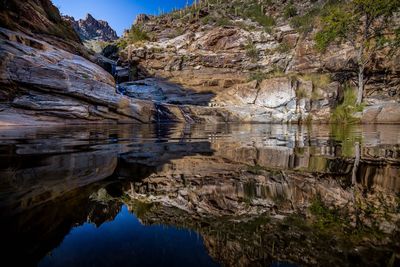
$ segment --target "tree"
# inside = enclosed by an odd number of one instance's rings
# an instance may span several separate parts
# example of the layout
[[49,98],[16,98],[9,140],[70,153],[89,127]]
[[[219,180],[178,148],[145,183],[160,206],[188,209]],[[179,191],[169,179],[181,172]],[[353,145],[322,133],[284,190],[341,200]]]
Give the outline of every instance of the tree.
[[361,104],[363,97],[364,87],[368,80],[365,76],[365,70],[367,65],[378,50],[382,49],[391,41],[385,37],[392,35],[393,26],[392,24],[394,15],[400,8],[400,0],[350,0],[348,1],[339,1],[339,3],[330,7],[329,11],[322,18],[322,28],[316,35],[315,39],[317,49],[323,51],[334,41],[342,42],[347,41],[352,45],[356,52],[356,60],[358,80],[358,87],[356,105]]

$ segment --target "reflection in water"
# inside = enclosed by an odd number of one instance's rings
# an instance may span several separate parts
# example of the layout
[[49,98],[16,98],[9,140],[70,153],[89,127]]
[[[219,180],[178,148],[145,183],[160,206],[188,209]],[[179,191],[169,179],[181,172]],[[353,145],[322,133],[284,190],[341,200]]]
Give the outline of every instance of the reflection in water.
[[[121,211],[115,217],[111,222],[107,222],[97,227],[94,224],[88,223],[73,228],[65,238],[60,246],[55,249],[40,262],[38,266],[150,266],[214,266],[216,265],[211,258],[206,252],[204,247],[202,238],[193,231],[171,227],[167,227],[159,225],[147,226],[142,225],[138,219],[123,206]],[[101,254],[101,260],[98,259]]]
[[0,193],[1,235],[7,246],[1,253],[16,264],[49,266],[92,265],[129,265],[133,264],[150,266],[171,265],[176,266],[189,265],[208,266],[218,264],[230,266],[300,265],[395,265],[399,263],[400,179],[400,126],[378,125],[347,128],[320,126],[310,129],[306,127],[282,125],[189,125],[101,126],[62,128],[0,128]]

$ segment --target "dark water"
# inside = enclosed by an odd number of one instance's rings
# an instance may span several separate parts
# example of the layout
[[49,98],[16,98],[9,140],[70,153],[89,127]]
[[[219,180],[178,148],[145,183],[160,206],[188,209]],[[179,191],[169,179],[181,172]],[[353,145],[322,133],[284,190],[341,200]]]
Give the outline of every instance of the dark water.
[[[56,128],[0,128],[0,202],[2,249],[2,259],[7,265],[42,266],[254,266],[348,265],[395,266],[400,262],[398,234],[400,207],[400,126],[387,125],[342,127],[320,126],[309,127],[278,125],[152,125],[140,126],[117,126],[66,127]],[[345,232],[350,234],[351,244],[346,235],[334,234],[338,227],[334,224],[342,219],[330,219],[331,213],[315,208],[315,198],[320,197],[341,210],[358,195],[362,196],[360,207],[362,215],[355,225],[357,236],[347,229],[354,224],[343,220]],[[292,214],[303,214],[304,221],[311,216],[326,216],[313,221],[312,227],[298,223]]]

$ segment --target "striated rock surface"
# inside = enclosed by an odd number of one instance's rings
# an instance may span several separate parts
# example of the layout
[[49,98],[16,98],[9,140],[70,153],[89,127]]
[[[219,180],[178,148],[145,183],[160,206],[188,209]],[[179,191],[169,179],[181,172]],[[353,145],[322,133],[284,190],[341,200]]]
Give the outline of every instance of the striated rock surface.
[[[155,17],[140,16],[135,24],[136,29],[148,34],[149,38],[136,43],[129,41],[129,35],[126,35],[127,47],[119,52],[120,61],[127,72],[131,71],[134,75],[125,74],[126,80],[138,80],[150,77],[161,77],[193,93],[209,92],[215,94],[208,104],[233,113],[240,121],[261,122],[299,122],[304,121],[329,122],[334,109],[343,102],[343,97],[347,84],[355,85],[356,75],[354,64],[355,53],[349,44],[332,45],[326,53],[320,53],[315,48],[314,38],[318,25],[312,22],[328,1],[314,1],[304,0],[291,3],[296,10],[295,18],[286,18],[282,15],[289,4],[281,1],[249,1],[222,1],[215,3],[201,3],[196,6]],[[400,107],[400,84],[398,64],[399,52],[384,51],[375,55],[367,67],[366,74],[369,78],[365,92],[365,112],[358,115],[364,123],[399,123],[398,116],[371,115],[370,109],[374,110],[384,108],[392,111]],[[272,21],[266,26],[256,15],[261,9],[264,16]],[[309,15],[308,25],[296,26],[296,19],[306,19]]]
[[78,36],[71,26],[69,22],[63,20],[58,9],[54,6],[50,0],[30,0],[26,1],[12,0],[9,0],[0,2],[0,27],[10,29],[10,30],[24,33],[30,36],[43,41],[74,54],[77,54],[94,61],[93,57],[82,44]]
[[76,120],[76,123],[85,121],[90,122],[150,122],[155,111],[154,104],[143,101],[133,101],[126,97],[116,93],[113,77],[97,65],[81,57],[60,49],[49,44],[20,33],[13,32],[5,29],[0,29],[1,40],[0,53],[3,59],[0,66],[0,82],[2,86],[1,96],[0,125],[17,124],[63,123],[69,120]]
[[92,40],[101,41],[115,41],[118,37],[115,31],[109,25],[107,21],[101,20],[96,20],[91,14],[87,14],[84,19],[80,19],[76,21],[73,17],[69,16],[64,16],[63,19],[70,22],[82,41],[88,41]]

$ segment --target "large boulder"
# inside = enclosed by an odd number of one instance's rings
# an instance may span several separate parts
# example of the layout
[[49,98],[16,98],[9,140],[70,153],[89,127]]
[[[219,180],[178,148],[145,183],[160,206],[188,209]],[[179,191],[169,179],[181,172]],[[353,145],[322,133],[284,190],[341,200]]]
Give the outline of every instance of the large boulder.
[[286,77],[277,77],[279,78],[268,79],[261,82],[259,91],[256,98],[255,103],[257,105],[269,108],[275,108],[287,105],[291,101],[296,97],[295,89],[292,80]]
[[[94,122],[114,121],[143,122],[151,121],[155,111],[154,104],[143,101],[133,101],[128,98],[116,93],[113,77],[99,66],[81,57],[55,47],[43,41],[38,40],[23,34],[0,28],[0,55],[2,59],[0,66],[0,83],[2,87],[2,92],[0,101],[2,106],[17,108],[14,112],[10,112],[11,108],[0,108],[0,124],[18,124],[19,120],[27,125],[31,119],[32,123],[38,123],[43,116],[52,117],[51,122],[65,122],[64,119],[82,119]],[[22,117],[26,119],[18,120],[14,123],[13,117]],[[27,115],[30,119],[26,120]]]
[[390,103],[383,103],[366,107],[363,112],[362,114],[362,118],[361,119],[363,123],[399,123],[400,121],[400,103],[392,102],[393,103],[388,102]]

